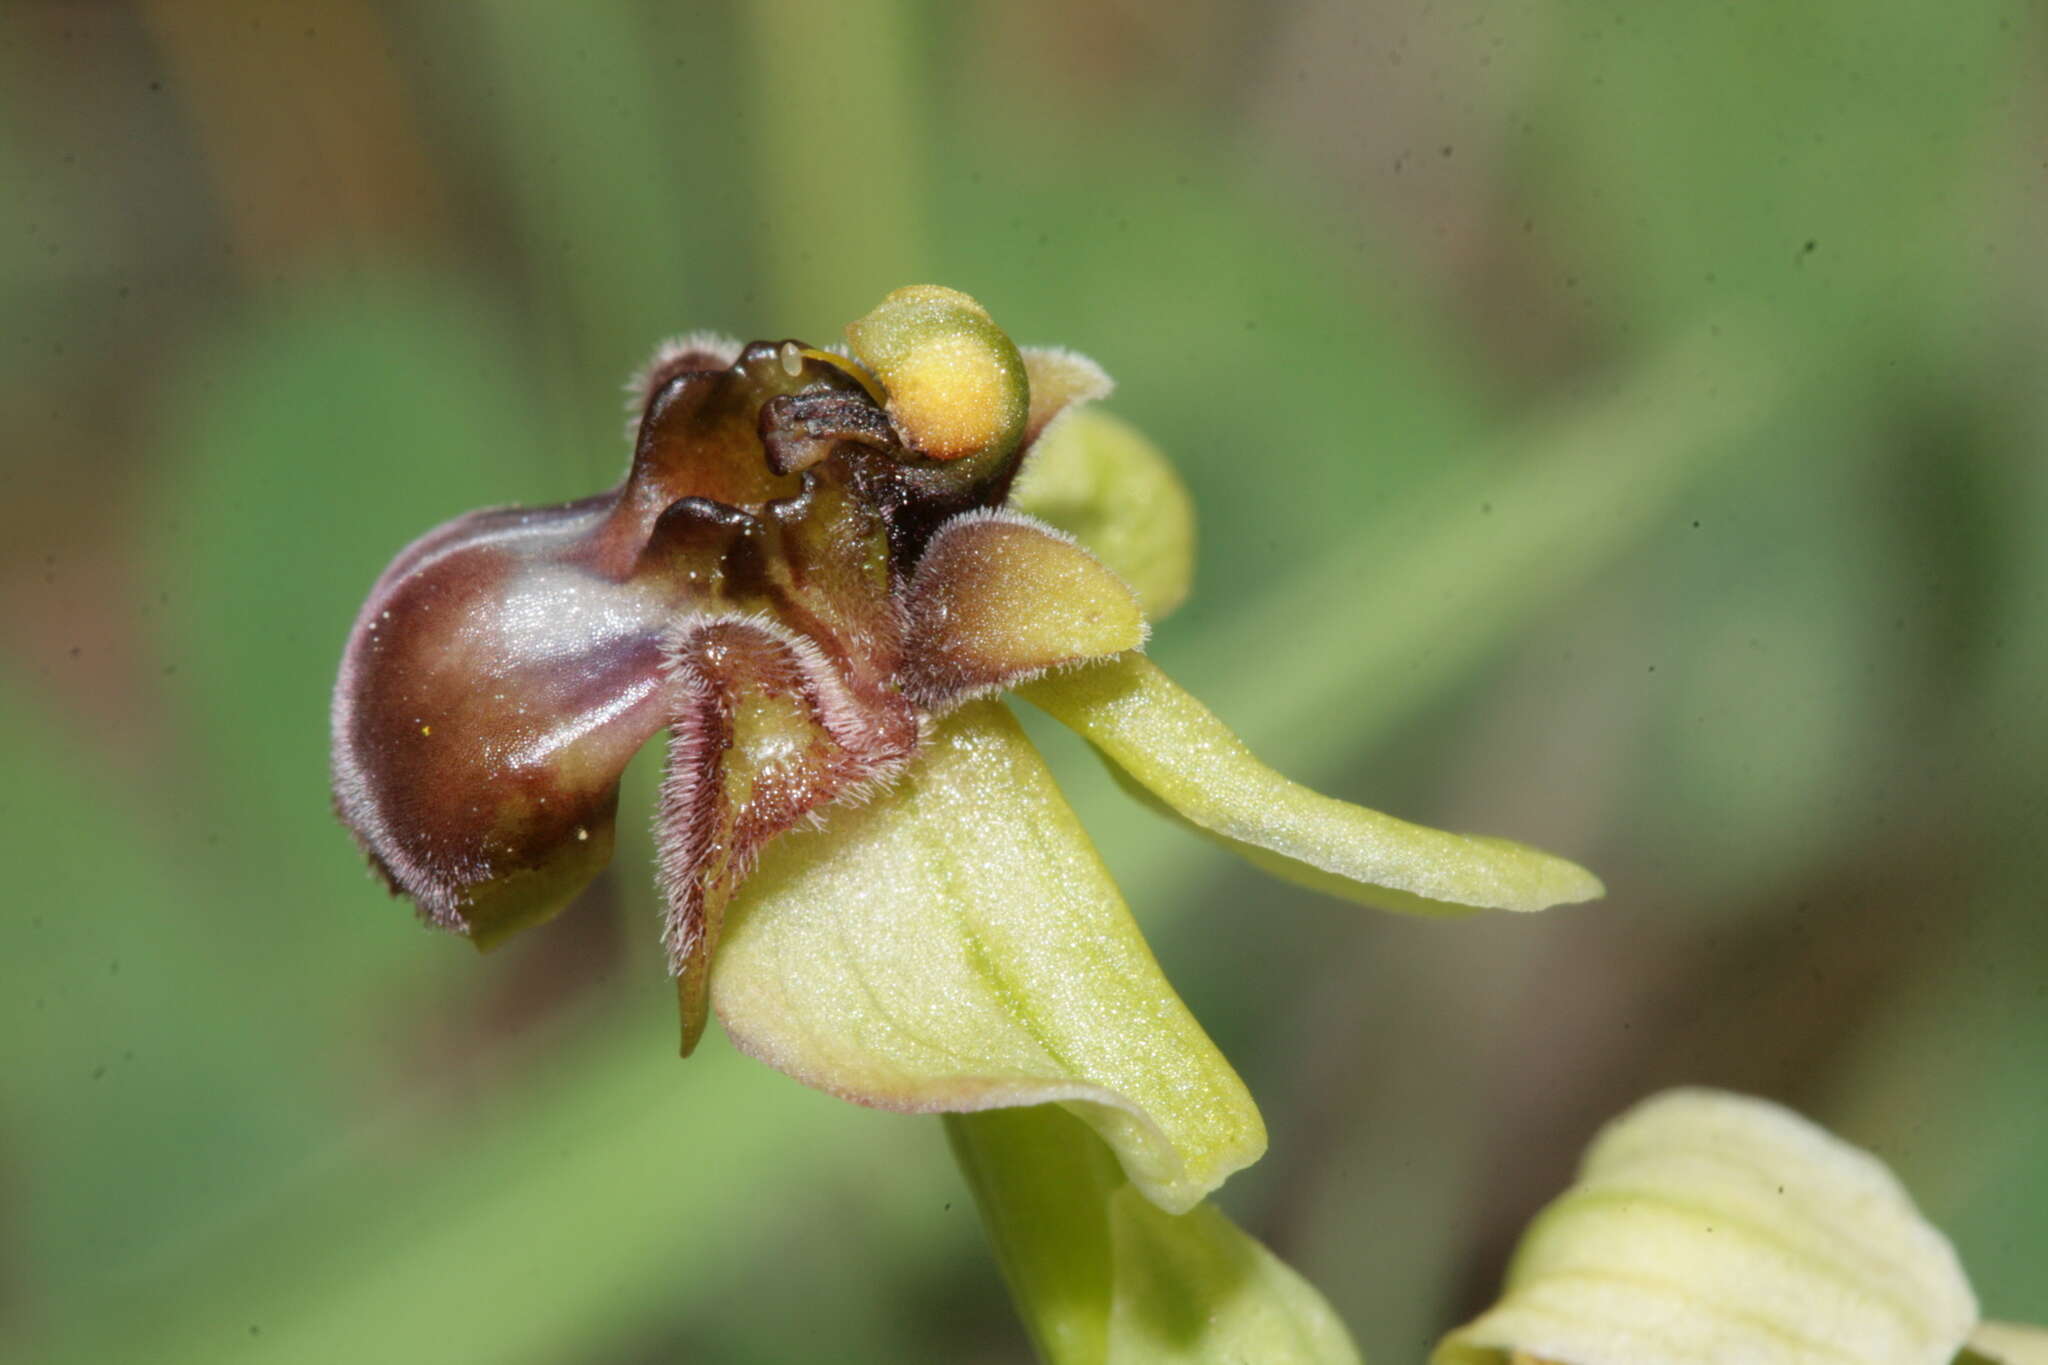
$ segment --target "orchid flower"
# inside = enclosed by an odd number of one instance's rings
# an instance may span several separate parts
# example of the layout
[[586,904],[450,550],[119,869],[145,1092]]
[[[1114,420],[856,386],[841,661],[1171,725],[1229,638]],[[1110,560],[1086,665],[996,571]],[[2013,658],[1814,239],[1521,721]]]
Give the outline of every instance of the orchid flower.
[[654,824],[668,964],[677,982],[686,1056],[714,1012],[736,1046],[813,1086],[882,1109],[952,1113],[1057,1102],[1103,1139],[1132,1187],[1159,1209],[1180,1214],[1262,1152],[1266,1135],[1251,1095],[1164,979],[1094,850],[999,693],[1012,688],[1084,736],[1134,785],[1185,822],[1271,870],[1370,905],[1421,915],[1533,909],[1599,895],[1599,882],[1572,864],[1509,842],[1432,831],[1306,791],[1260,764],[1222,723],[1142,654],[1149,623],[1185,592],[1191,543],[1185,495],[1159,454],[1126,426],[1075,410],[1110,388],[1097,365],[1064,349],[1018,350],[972,298],[927,285],[896,291],[848,330],[844,349],[694,336],[663,348],[633,387],[632,465],[616,489],[562,506],[478,511],[434,530],[400,553],[373,588],[349,639],[332,710],[335,804],[378,873],[431,923],[486,947],[562,909],[610,858],[620,776],[633,752],[665,728],[668,754]]
[[1512,1259],[1501,1302],[1439,1343],[1431,1365],[1823,1365],[2048,1365],[2048,1332],[2016,1324],[1979,1321],[1977,1303],[1953,1246],[1920,1213],[1898,1180],[1878,1159],[1775,1103],[1720,1091],[1681,1088],[1650,1097],[1607,1125],[1588,1148],[1575,1184],[1534,1219]]

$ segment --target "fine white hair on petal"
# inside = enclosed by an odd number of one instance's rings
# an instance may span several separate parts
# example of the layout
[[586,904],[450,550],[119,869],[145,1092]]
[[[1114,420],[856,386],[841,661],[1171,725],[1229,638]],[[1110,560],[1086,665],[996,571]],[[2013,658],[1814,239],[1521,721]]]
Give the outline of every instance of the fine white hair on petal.
[[1075,402],[1099,401],[1108,397],[1115,390],[1115,381],[1093,358],[1071,348],[1057,345],[1031,345],[1018,348],[1028,366],[1033,357],[1041,357],[1062,367],[1070,377]]
[[1087,356],[1062,346],[1024,347],[1021,352],[1031,384],[1030,404],[1026,430],[1027,456],[1076,411],[1111,395],[1116,384],[1097,362]]
[[[929,589],[930,575],[926,567],[933,562],[931,549],[950,536],[979,523],[994,522],[1029,529],[1071,546],[1094,558],[1093,553],[1072,534],[1013,507],[996,506],[970,509],[944,521],[933,534],[900,599],[908,600]],[[1099,662],[1102,656],[1084,655],[1031,668],[1017,669],[996,680],[950,689],[944,697],[924,696],[918,699],[931,720],[943,716],[967,702],[988,698],[1047,676],[1054,676]],[[1142,653],[1149,642],[1151,622],[1140,618],[1138,642],[1131,648]],[[1122,581],[1115,571],[1101,565],[1112,578]]]
[[633,439],[656,379],[686,357],[701,354],[708,363],[696,368],[725,369],[735,363],[743,344],[728,336],[712,331],[697,331],[671,337],[659,344],[648,361],[630,375],[624,386],[628,440]]
[[662,647],[667,677],[691,673],[693,689],[702,679],[686,653],[700,631],[715,627],[735,628],[751,632],[788,651],[811,690],[810,699],[825,730],[851,754],[866,757],[873,753],[874,745],[867,718],[818,644],[761,611],[738,613],[690,612],[680,617],[668,631]]
[[977,522],[1000,522],[1027,527],[1070,545],[1080,547],[1079,541],[1071,534],[1040,519],[1013,507],[998,506],[972,508],[945,520],[934,533],[933,540],[944,534]]
[[[818,644],[762,612],[687,612],[672,625],[663,644],[664,672],[677,703],[670,719],[670,759],[663,776],[656,817],[657,879],[668,907],[663,936],[673,973],[679,971],[702,937],[703,886],[699,879],[712,831],[713,806],[705,798],[706,784],[719,781],[721,755],[706,743],[717,738],[706,724],[725,683],[690,654],[709,631],[724,630],[741,633],[786,653],[801,680],[801,695],[819,724],[843,750],[848,766],[833,789],[797,817],[796,823],[811,826],[821,823],[827,806],[862,804],[887,788],[907,769],[928,736],[929,719],[919,714],[907,744],[878,730]],[[731,887],[743,883],[761,849],[758,843],[731,850],[732,862],[724,873]]]

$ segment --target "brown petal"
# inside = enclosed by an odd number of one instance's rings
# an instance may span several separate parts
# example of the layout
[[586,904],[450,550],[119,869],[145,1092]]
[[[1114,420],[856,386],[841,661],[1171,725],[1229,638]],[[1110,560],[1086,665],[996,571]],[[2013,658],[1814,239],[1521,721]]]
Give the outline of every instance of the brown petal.
[[502,509],[473,514],[438,528],[399,556],[371,592],[348,643],[333,706],[333,776],[337,810],[393,890],[412,896],[428,919],[485,945],[563,908],[609,858],[618,778],[628,758],[663,722],[661,646],[667,609],[657,588],[612,582],[577,563],[573,550],[607,512],[607,498],[548,509]]
[[675,704],[657,828],[661,882],[667,902],[666,942],[678,986],[684,1056],[694,1050],[705,1025],[710,967],[727,901],[766,843],[823,806],[895,776],[915,752],[919,737],[919,717],[899,693],[858,689],[815,643],[763,618],[699,618],[680,629],[670,654]]

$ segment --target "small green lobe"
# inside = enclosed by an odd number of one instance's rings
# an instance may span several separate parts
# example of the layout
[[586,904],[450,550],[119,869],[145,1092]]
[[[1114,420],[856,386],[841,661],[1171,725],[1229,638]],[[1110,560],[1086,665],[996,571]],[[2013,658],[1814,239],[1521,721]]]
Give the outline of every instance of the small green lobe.
[[1091,407],[1059,417],[1030,451],[1011,496],[1011,505],[1072,535],[1133,589],[1148,619],[1156,621],[1173,612],[1187,596],[1194,572],[1195,520],[1191,496],[1166,457],[1129,423]]

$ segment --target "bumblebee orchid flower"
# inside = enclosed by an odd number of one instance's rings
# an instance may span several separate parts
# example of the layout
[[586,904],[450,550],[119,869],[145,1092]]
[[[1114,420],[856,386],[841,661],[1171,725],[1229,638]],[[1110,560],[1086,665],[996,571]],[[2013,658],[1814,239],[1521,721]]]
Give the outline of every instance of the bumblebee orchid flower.
[[399,554],[371,591],[348,642],[332,709],[336,807],[380,875],[431,923],[486,947],[561,910],[610,858],[621,771],[635,751],[665,728],[667,760],[654,822],[668,964],[677,981],[686,1055],[715,1011],[736,1046],[811,1085],[873,1107],[946,1114],[1058,1102],[1105,1140],[1132,1186],[1161,1210],[1179,1214],[1264,1150],[1264,1127],[1244,1085],[1165,981],[1093,848],[998,693],[1013,688],[1080,734],[1170,812],[1268,868],[1371,905],[1417,914],[1530,909],[1597,896],[1599,883],[1574,865],[1508,842],[1435,832],[1311,793],[1274,773],[1142,654],[1149,617],[1170,608],[1186,586],[1189,534],[1184,494],[1158,455],[1128,428],[1075,410],[1110,387],[1100,368],[1067,350],[1018,350],[973,299],[938,286],[899,289],[848,330],[844,349],[695,337],[664,347],[633,388],[637,422],[627,477],[612,491],[556,507],[478,511],[434,530]]

